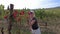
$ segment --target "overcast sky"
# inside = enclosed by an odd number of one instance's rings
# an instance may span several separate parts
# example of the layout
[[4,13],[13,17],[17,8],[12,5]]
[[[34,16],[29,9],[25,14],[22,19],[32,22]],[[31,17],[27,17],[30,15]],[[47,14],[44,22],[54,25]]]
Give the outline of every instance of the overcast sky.
[[4,8],[7,9],[7,6],[10,4],[14,4],[14,9],[22,9],[26,7],[27,8],[31,9],[42,8],[48,8],[53,7],[60,6],[60,0],[0,0],[0,4],[2,4],[6,7]]

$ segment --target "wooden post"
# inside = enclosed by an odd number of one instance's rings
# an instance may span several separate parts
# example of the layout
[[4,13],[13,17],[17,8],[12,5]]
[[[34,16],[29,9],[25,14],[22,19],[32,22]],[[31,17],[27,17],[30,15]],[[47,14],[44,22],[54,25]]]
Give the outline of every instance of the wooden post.
[[4,28],[2,26],[1,31],[1,33],[4,34],[3,30]]
[[9,22],[8,30],[9,34],[11,34],[12,24],[12,20],[13,16],[12,16],[14,5],[12,4],[10,4],[10,11]]

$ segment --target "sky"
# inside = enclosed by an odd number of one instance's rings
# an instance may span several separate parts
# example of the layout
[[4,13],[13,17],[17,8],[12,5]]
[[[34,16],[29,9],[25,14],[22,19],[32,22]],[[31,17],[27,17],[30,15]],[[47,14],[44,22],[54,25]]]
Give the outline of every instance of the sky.
[[3,4],[5,8],[3,9],[7,9],[7,6],[10,4],[14,4],[14,9],[20,9],[27,8],[32,9],[45,8],[49,8],[53,7],[60,6],[60,0],[0,0],[0,4]]

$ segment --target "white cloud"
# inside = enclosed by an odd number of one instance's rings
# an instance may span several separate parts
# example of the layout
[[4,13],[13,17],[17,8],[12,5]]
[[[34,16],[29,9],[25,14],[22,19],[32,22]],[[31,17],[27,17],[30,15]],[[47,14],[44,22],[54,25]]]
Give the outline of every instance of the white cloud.
[[4,5],[5,5],[5,10],[9,4],[12,3],[14,4],[14,8],[17,9],[21,9],[27,7],[25,8],[35,9],[33,8],[38,8],[41,1],[44,1],[42,0],[0,0],[0,3]]
[[[5,10],[9,4],[11,4],[11,3],[14,4],[14,7],[15,9],[21,9],[26,7],[26,8],[35,9],[35,8],[48,8],[48,7],[54,7],[54,6],[58,6],[59,4],[57,1],[56,3],[52,2],[52,0],[0,0],[0,4],[3,4],[5,6]],[[53,1],[54,1],[54,0]]]

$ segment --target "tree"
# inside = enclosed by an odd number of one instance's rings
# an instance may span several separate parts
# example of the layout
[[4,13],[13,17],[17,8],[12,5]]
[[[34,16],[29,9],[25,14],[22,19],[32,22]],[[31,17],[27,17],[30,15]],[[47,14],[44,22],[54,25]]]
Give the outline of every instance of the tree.
[[4,13],[4,5],[1,4],[0,7],[0,19],[3,19]]

